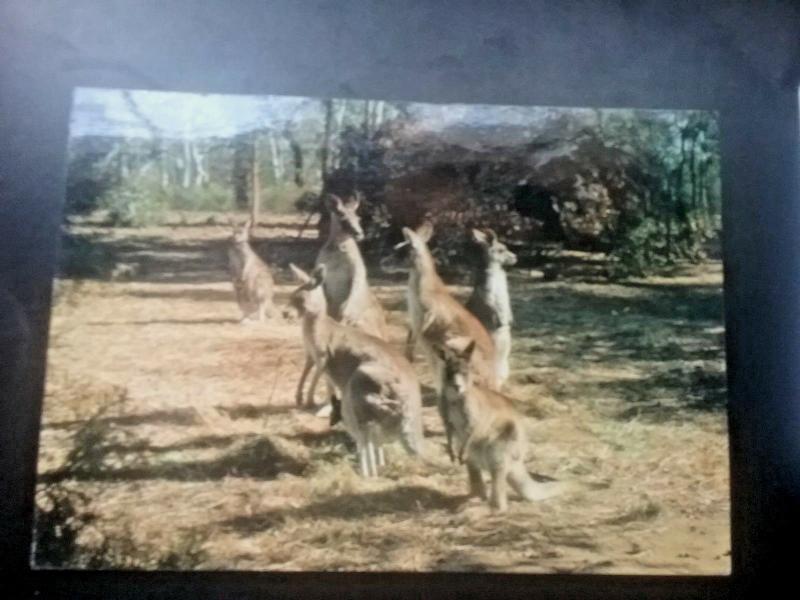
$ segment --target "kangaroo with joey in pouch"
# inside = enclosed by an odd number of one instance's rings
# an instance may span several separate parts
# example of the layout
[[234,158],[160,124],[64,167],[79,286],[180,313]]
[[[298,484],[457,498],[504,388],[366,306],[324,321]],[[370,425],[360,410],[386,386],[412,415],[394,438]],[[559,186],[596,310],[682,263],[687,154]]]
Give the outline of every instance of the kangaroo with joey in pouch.
[[324,282],[327,277],[326,265],[318,265],[310,275],[291,264],[292,270],[301,283],[291,296],[290,303],[302,317],[302,329],[305,348],[340,399],[343,424],[357,445],[360,468],[362,476],[376,476],[378,468],[385,463],[382,444],[398,439],[411,455],[423,455],[423,440],[421,394],[419,383],[413,368],[403,355],[384,341],[357,328],[337,321],[328,313]]
[[[325,203],[330,215],[329,234],[316,259],[316,265],[325,265],[326,272],[324,291],[328,305],[328,313],[333,319],[362,329],[382,339],[387,339],[387,330],[385,312],[369,287],[366,268],[358,244],[364,237],[357,211],[360,205],[360,196],[356,195],[345,200],[333,194],[327,194]],[[308,355],[295,394],[297,404],[302,406],[305,383],[310,372],[315,369],[305,403],[309,406],[314,406],[314,394],[322,371],[316,367],[312,357]],[[332,408],[331,419],[334,423],[338,417],[337,400],[328,393]]]

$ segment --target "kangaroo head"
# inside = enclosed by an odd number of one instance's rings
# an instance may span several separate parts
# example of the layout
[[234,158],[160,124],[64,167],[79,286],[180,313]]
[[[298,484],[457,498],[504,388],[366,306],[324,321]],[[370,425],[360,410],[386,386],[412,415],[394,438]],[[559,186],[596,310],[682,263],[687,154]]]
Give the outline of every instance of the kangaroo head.
[[326,301],[322,284],[325,278],[325,265],[319,265],[309,274],[293,264],[289,264],[291,269],[301,284],[291,295],[289,301],[290,305],[297,311],[300,316],[307,314],[313,315],[326,313],[327,309]]
[[478,229],[473,229],[472,232],[474,240],[480,247],[487,265],[493,264],[497,264],[501,266],[511,266],[517,263],[517,256],[509,250],[506,245],[500,242],[494,231],[490,229],[486,229],[482,231]]
[[332,225],[338,227],[339,231],[351,236],[357,241],[361,241],[364,237],[364,233],[360,223],[360,218],[357,213],[360,203],[360,195],[356,194],[343,201],[340,197],[333,194],[329,194],[326,198],[326,204],[330,213]]
[[232,223],[233,230],[230,239],[233,244],[245,244],[249,242],[251,229],[253,224],[252,219],[248,219],[243,225],[236,225]]
[[426,221],[415,230],[405,227],[401,230],[406,241],[399,243],[395,248],[399,248],[407,245],[411,248],[410,256],[413,264],[416,269],[420,271],[429,266],[433,266],[433,260],[428,247],[428,242],[431,238],[433,234],[433,226],[431,222]]
[[460,396],[466,395],[472,382],[472,376],[471,361],[476,345],[475,341],[469,338],[453,338],[440,347],[434,349],[444,363],[443,377],[445,390],[452,390]]

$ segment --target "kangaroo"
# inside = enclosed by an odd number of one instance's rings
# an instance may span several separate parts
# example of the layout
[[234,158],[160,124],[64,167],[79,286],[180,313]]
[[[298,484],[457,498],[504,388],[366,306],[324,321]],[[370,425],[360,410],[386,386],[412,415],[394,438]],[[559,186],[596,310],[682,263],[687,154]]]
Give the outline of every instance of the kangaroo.
[[501,386],[509,376],[509,358],[511,350],[511,327],[513,323],[513,315],[508,290],[507,275],[503,267],[515,265],[517,257],[500,241],[491,229],[483,231],[472,229],[473,239],[480,246],[482,262],[475,271],[475,281],[473,293],[465,306],[473,313],[489,332],[494,342],[496,351],[496,372]]
[[402,230],[407,244],[411,247],[411,264],[407,294],[410,327],[410,336],[407,347],[408,354],[419,342],[432,367],[440,414],[443,420],[447,441],[447,450],[451,460],[455,460],[452,445],[452,432],[448,429],[447,406],[443,401],[443,362],[434,348],[444,346],[451,338],[466,337],[476,342],[477,351],[471,355],[471,365],[478,379],[491,389],[499,389],[499,383],[495,367],[496,362],[494,345],[491,337],[483,325],[461,304],[452,296],[436,271],[435,263],[427,244],[433,233],[433,226],[427,221],[416,232],[406,228]]
[[385,342],[354,327],[338,322],[328,314],[324,285],[327,274],[326,265],[318,265],[310,276],[294,265],[289,265],[302,284],[291,294],[290,303],[302,317],[304,345],[341,398],[341,412],[344,426],[357,445],[361,474],[366,477],[377,476],[378,467],[386,464],[382,444],[399,438],[408,453],[420,456],[423,452],[423,436],[420,386],[413,368],[402,355]]
[[252,228],[252,221],[248,219],[242,226],[234,226],[228,249],[229,267],[237,302],[243,314],[242,323],[252,320],[254,316],[261,322],[276,315],[276,311],[273,302],[274,284],[273,277],[267,264],[255,253],[250,244],[250,232]]
[[[331,214],[329,236],[319,253],[315,264],[326,266],[326,278],[324,286],[329,315],[336,320],[358,327],[382,339],[387,339],[387,329],[384,311],[369,287],[366,268],[357,243],[364,237],[357,211],[361,200],[356,196],[345,201],[330,193],[326,198],[326,204]],[[314,365],[312,358],[308,356],[296,390],[296,401],[299,406],[303,403],[303,390],[306,380]],[[314,403],[314,395],[321,371],[316,369],[308,393],[306,403],[311,407]],[[336,419],[336,406],[333,405],[332,421]]]
[[527,447],[523,418],[515,409],[511,399],[476,382],[470,359],[476,347],[474,340],[452,340],[449,344],[435,348],[445,366],[442,373],[443,396],[451,429],[459,447],[458,454],[459,461],[467,466],[470,495],[487,498],[482,472],[489,471],[491,478],[490,506],[500,512],[508,509],[506,482],[521,496],[528,501],[540,500],[560,494],[566,488],[559,482],[539,484],[533,480],[526,469],[524,461]]

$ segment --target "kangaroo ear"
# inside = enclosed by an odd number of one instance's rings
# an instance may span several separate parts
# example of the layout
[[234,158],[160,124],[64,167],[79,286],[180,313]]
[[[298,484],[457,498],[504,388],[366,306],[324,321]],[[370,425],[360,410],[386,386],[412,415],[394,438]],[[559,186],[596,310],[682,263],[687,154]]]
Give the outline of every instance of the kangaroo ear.
[[328,193],[325,199],[325,203],[328,209],[332,212],[336,212],[340,211],[343,207],[343,203],[340,197],[334,194]]
[[301,284],[305,284],[311,282],[311,277],[304,271],[292,263],[290,263],[289,266],[295,276],[300,282]]
[[489,244],[494,244],[497,240],[498,242],[498,237],[496,233],[491,229],[486,228],[485,231]]
[[423,321],[420,328],[420,332],[424,333],[432,326],[433,326],[436,320],[436,316],[433,312],[429,312],[424,315]]
[[465,361],[469,361],[472,356],[476,346],[475,340],[470,340],[466,347],[461,351],[461,356]]
[[320,264],[312,271],[310,279],[311,283],[316,287],[322,284],[324,281],[326,273],[326,268],[324,264]]
[[488,245],[489,240],[486,234],[482,231],[478,229],[472,229],[473,238],[478,244],[483,245]]
[[427,243],[431,238],[434,232],[434,228],[432,222],[426,220],[417,228],[416,233],[423,241]]
[[449,358],[449,354],[447,350],[443,347],[438,345],[433,345],[432,348],[437,357],[442,361],[447,362]]
[[445,347],[454,356],[461,357],[466,350],[466,349],[473,340],[467,336],[458,336],[450,338],[445,341]]
[[362,198],[362,194],[356,190],[347,200],[344,204],[348,209],[357,210],[360,205]]

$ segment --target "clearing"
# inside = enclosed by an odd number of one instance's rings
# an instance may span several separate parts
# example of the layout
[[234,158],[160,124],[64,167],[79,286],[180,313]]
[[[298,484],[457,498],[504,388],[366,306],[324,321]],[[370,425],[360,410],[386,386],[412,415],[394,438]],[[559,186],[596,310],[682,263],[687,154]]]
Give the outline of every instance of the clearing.
[[[399,446],[388,448],[389,465],[379,479],[366,481],[357,476],[352,444],[343,429],[294,406],[294,390],[303,362],[299,321],[241,326],[226,268],[226,229],[202,223],[134,229],[76,226],[120,261],[142,265],[122,279],[59,280],[53,317],[39,465],[40,528],[60,514],[52,499],[68,497],[75,539],[62,539],[61,555],[44,555],[40,562],[68,566],[261,570],[424,570],[668,574],[724,574],[730,571],[728,462],[720,263],[712,262],[684,269],[672,277],[610,283],[573,279],[542,283],[520,268],[509,274],[516,318],[510,394],[530,420],[530,472],[581,483],[581,490],[537,504],[522,503],[512,495],[508,514],[492,515],[486,502],[465,499],[467,484],[464,468],[445,463],[441,422],[427,390],[426,433],[444,463],[439,470],[407,458]],[[318,245],[310,232],[296,240],[301,218],[264,217],[253,245],[274,264],[280,306],[294,287],[286,263],[311,264]],[[397,345],[404,339],[404,277],[388,276],[371,281],[389,314]],[[423,383],[430,384],[429,373],[417,359]]]

